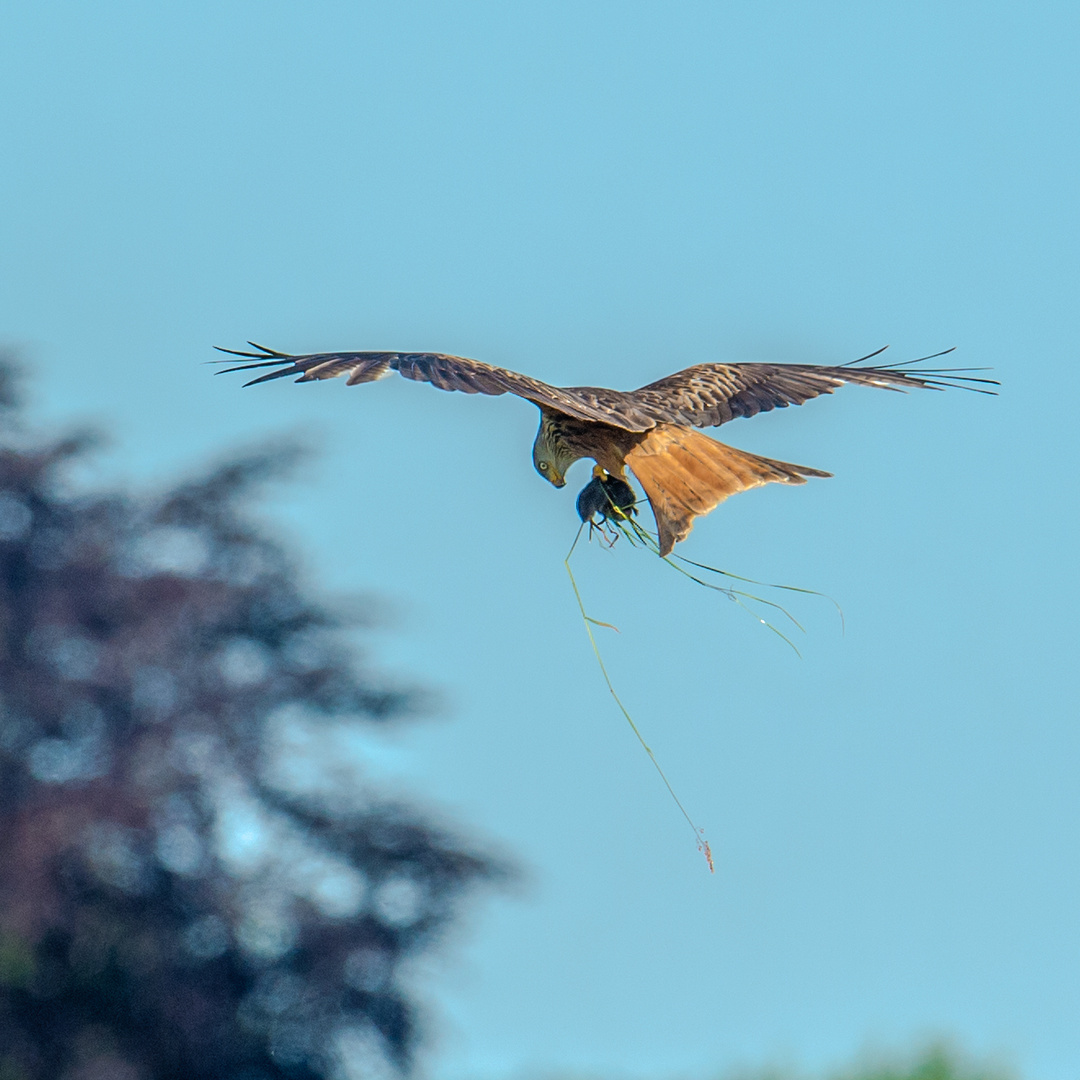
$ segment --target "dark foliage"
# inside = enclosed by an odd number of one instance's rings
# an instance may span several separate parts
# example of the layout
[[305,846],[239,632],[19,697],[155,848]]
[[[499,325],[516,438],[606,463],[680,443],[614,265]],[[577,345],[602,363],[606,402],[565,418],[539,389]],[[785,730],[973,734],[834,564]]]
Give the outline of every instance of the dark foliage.
[[400,960],[433,941],[467,884],[495,872],[491,864],[407,809],[380,801],[342,765],[337,775],[304,759],[303,745],[319,745],[336,725],[392,721],[409,713],[409,694],[379,686],[358,668],[347,620],[306,595],[284,550],[242,512],[252,484],[281,463],[269,454],[238,460],[159,499],[71,495],[61,483],[64,464],[85,451],[87,439],[36,442],[20,430],[9,370],[0,381],[0,944],[0,1080],[246,1080],[383,1075],[407,1068],[416,1037],[414,1009],[396,981]]

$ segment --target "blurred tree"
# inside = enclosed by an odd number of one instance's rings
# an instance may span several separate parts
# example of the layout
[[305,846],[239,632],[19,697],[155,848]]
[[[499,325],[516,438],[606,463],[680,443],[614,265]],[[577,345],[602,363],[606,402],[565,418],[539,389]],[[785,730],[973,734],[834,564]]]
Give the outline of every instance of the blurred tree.
[[402,960],[430,942],[452,913],[464,886],[499,869],[402,805],[380,801],[350,768],[322,769],[305,752],[332,723],[391,722],[410,712],[411,694],[380,687],[358,667],[344,618],[307,596],[285,551],[243,512],[252,484],[277,469],[287,452],[239,459],[158,499],[73,494],[62,484],[62,468],[90,446],[84,437],[45,443],[28,436],[19,422],[10,366],[0,371],[0,918],[0,1080],[241,1080],[392,1075],[407,1068],[416,1038],[415,1010],[395,980]]

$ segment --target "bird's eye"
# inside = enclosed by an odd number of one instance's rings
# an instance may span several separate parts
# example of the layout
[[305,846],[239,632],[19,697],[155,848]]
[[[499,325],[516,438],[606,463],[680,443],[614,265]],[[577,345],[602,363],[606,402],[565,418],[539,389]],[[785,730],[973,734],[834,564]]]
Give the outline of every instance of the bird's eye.
[[539,469],[542,471],[547,471],[548,467],[548,463],[542,460],[539,464]]

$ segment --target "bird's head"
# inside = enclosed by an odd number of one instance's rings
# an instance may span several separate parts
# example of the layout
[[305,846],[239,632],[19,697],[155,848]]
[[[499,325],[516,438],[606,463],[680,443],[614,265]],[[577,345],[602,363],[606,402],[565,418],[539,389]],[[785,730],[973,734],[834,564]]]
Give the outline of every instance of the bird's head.
[[566,448],[556,433],[542,424],[534,443],[533,452],[534,468],[546,479],[558,489],[566,485],[565,474],[570,465],[581,456]]

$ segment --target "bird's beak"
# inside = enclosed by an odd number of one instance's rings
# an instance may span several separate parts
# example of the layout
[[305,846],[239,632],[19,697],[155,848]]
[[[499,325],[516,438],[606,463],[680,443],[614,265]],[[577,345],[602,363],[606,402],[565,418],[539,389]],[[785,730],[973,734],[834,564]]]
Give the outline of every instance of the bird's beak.
[[566,486],[566,481],[565,477],[560,476],[551,478],[551,483],[557,488],[561,488]]

